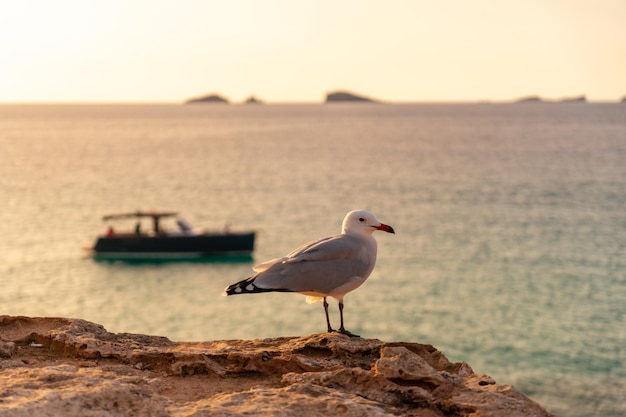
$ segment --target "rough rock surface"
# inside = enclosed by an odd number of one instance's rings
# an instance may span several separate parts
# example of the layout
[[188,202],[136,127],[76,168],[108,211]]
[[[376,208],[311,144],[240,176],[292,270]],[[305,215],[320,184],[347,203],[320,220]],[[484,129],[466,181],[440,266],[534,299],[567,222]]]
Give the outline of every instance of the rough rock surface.
[[0,316],[0,416],[212,416],[264,415],[273,416],[407,416],[426,417],[449,416],[538,416],[551,416],[545,410],[511,386],[497,384],[488,376],[475,373],[467,363],[450,363],[443,354],[432,346],[413,343],[387,343],[373,339],[352,338],[332,333],[286,338],[178,343],[163,337],[108,332],[100,325],[78,319]]

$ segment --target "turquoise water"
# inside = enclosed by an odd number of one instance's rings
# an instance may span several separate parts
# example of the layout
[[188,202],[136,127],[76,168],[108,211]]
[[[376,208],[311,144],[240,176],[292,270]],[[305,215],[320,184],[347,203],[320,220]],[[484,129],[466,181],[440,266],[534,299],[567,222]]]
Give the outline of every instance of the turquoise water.
[[[137,264],[95,262],[81,250],[108,226],[99,219],[106,213],[140,209],[176,210],[197,228],[257,229],[256,262],[282,255],[303,242],[338,232],[345,212],[364,207],[395,228],[396,235],[378,233],[378,265],[365,285],[345,298],[346,328],[365,337],[428,343],[440,348],[451,360],[469,362],[476,372],[491,374],[500,384],[513,384],[559,416],[623,416],[626,406],[626,106],[618,104],[525,104],[179,106],[175,105],[73,106],[0,106],[0,283],[0,314],[79,317],[103,324],[109,331],[158,334],[177,340],[259,338],[317,333],[326,330],[321,304],[308,305],[298,294],[266,294],[220,298],[223,287],[250,275],[252,262]],[[331,320],[338,322],[336,303],[331,303]]]

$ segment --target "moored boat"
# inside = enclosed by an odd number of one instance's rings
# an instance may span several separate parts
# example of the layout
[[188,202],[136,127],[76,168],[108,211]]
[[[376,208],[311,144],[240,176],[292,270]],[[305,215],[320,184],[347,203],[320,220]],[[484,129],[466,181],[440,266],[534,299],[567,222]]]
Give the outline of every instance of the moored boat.
[[[176,217],[178,213],[174,212],[135,211],[134,212],[105,215],[102,220],[110,222],[114,220],[137,219],[134,230],[117,231],[111,224],[105,234],[97,237],[95,244],[90,248],[94,256],[99,259],[143,260],[148,259],[165,260],[218,258],[225,257],[251,257],[254,247],[255,231],[234,232],[226,228],[221,231],[215,231],[195,232],[187,222],[180,218],[176,220],[176,229],[169,230],[163,227],[162,220],[166,218]],[[151,220],[151,228],[145,232],[142,228],[142,221],[145,217]]]

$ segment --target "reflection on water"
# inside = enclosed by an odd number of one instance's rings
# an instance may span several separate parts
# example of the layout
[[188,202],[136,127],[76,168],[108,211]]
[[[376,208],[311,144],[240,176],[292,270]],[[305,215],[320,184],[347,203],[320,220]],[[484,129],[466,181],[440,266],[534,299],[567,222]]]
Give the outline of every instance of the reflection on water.
[[141,266],[148,265],[153,265],[175,263],[201,263],[223,263],[228,264],[235,263],[249,263],[253,262],[253,258],[252,254],[212,255],[213,256],[195,256],[191,255],[187,257],[183,255],[179,255],[172,257],[165,257],[161,256],[151,257],[125,258],[114,259],[110,257],[101,257],[96,254],[92,256],[94,261],[106,264],[115,264],[119,263],[129,265]]

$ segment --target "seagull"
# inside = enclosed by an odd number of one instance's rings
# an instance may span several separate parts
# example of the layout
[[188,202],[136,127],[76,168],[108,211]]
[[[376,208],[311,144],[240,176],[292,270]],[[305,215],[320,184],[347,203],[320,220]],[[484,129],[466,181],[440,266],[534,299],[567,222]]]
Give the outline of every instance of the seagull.
[[329,319],[327,297],[334,297],[338,302],[340,317],[340,325],[338,332],[349,336],[358,337],[345,329],[343,314],[343,300],[345,295],[362,285],[372,272],[376,262],[377,244],[372,234],[376,229],[395,234],[393,227],[379,222],[374,215],[364,210],[356,210],[347,213],[343,221],[341,234],[322,238],[302,245],[285,256],[264,262],[253,267],[254,275],[227,287],[222,294],[223,296],[269,292],[295,292],[306,295],[306,303],[323,302],[328,332],[334,332]]

